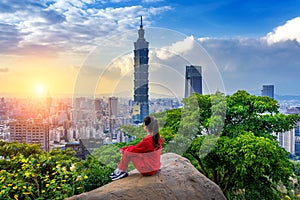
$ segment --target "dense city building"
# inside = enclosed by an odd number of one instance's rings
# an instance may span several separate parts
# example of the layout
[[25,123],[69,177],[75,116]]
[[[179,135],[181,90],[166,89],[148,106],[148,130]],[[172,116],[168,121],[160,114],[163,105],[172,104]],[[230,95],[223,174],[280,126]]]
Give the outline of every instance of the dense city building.
[[149,100],[148,89],[149,91],[148,84],[148,78],[149,74],[148,70],[149,66],[148,64],[149,56],[148,58],[149,48],[148,50],[149,43],[145,40],[144,35],[144,31],[142,22],[142,18],[141,16],[141,21],[140,28],[138,32],[139,36],[136,42],[134,42],[134,103],[132,117],[132,121],[137,124],[141,123],[143,120],[143,118],[149,114]]
[[[278,135],[278,139],[280,146],[286,149],[291,155],[300,156],[300,122],[297,122],[296,127],[290,130],[283,133],[279,133]],[[296,106],[291,106],[293,107],[288,107],[285,112],[285,114],[296,114],[300,115],[300,107]]]
[[6,115],[7,110],[5,100],[3,97],[0,99],[0,120],[2,120],[6,119],[7,116]]
[[43,121],[43,120],[39,118],[35,119],[20,119],[12,121],[9,125],[10,127],[10,141],[22,143],[33,144],[40,144],[42,149],[46,151],[49,151],[50,147],[49,146],[49,124],[44,122]]
[[109,116],[111,117],[113,116],[117,117],[118,113],[118,98],[116,97],[109,97],[108,100],[108,104]]
[[195,93],[202,94],[202,77],[201,66],[197,66],[191,65],[190,66],[186,66],[185,77],[185,98],[189,97],[192,93]]

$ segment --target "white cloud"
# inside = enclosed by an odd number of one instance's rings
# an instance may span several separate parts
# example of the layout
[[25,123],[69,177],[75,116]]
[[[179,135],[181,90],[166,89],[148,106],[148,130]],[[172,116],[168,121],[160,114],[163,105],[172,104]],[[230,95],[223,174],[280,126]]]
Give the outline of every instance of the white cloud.
[[266,41],[261,39],[242,38],[206,38],[204,39],[199,39],[200,42],[207,51],[216,64],[220,72],[228,93],[232,93],[238,90],[243,89],[256,94],[260,94],[260,91],[263,84],[270,83],[275,85],[276,94],[299,94],[299,90],[297,80],[299,79],[300,69],[300,47],[299,43],[290,40],[273,43],[273,45],[269,45]]
[[165,60],[170,58],[174,56],[186,53],[193,48],[195,42],[193,36],[188,36],[190,37],[186,37],[184,40],[176,42],[169,46],[163,47],[156,51],[156,56],[160,59]]
[[[145,7],[140,5],[124,6],[115,5],[116,7],[105,7],[106,2],[98,0],[55,0],[51,1],[45,0],[39,4],[34,1],[30,0],[19,1],[11,0],[12,1],[0,3],[0,19],[2,27],[7,26],[10,31],[1,31],[1,40],[0,45],[1,53],[22,52],[28,52],[28,46],[31,53],[40,53],[41,49],[56,52],[77,52],[88,53],[89,51],[82,52],[82,50],[87,50],[99,45],[99,41],[103,40],[108,36],[126,32],[137,28],[139,21],[138,17],[143,14],[146,24],[150,26],[152,17],[171,9],[169,6],[153,7]],[[11,44],[9,49],[7,46],[8,41]]]
[[119,57],[112,62],[111,64],[107,69],[110,75],[111,74],[117,74],[118,79],[119,78],[125,76],[130,72],[133,70],[133,53],[130,53]]
[[300,17],[297,17],[288,21],[283,25],[282,26],[278,26],[273,32],[268,33],[266,37],[264,38],[267,40],[268,44],[272,44],[289,40],[296,40],[299,44],[300,42]]
[[172,9],[172,7],[168,6],[164,6],[160,7],[150,7],[148,10],[149,13],[153,15],[157,15],[161,13]]

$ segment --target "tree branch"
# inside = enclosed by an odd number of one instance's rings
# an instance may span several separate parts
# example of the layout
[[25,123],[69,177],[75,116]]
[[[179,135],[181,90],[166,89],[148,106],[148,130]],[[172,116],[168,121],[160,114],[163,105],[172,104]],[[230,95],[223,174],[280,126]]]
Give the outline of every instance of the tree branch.
[[229,173],[228,178],[228,179],[226,183],[224,188],[222,190],[224,194],[227,190],[229,185],[229,183],[231,179],[231,175]]
[[207,177],[208,177],[208,174],[204,167],[204,166],[201,160],[198,156],[193,153],[190,154],[197,160],[197,161],[200,167],[203,174]]

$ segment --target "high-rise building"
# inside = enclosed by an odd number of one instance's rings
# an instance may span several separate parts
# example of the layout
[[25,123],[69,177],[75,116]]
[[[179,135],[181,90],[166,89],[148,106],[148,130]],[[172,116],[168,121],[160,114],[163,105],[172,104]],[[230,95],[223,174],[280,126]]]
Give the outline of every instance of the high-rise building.
[[295,146],[296,148],[295,142],[296,144],[295,138],[296,140],[295,133],[295,129],[292,129],[290,130],[282,133],[278,133],[278,137],[279,145],[284,148],[290,153],[294,155],[295,153]]
[[132,118],[133,122],[137,124],[143,122],[144,117],[148,115],[149,114],[149,110],[148,79],[148,74],[149,76],[148,70],[149,66],[148,64],[149,56],[148,58],[149,48],[148,50],[149,43],[145,40],[144,35],[144,31],[142,21],[142,16],[141,19],[140,28],[138,32],[139,36],[136,42],[134,42],[134,103],[133,108],[135,112],[132,113]]
[[[290,132],[294,134],[294,153],[296,156],[300,156],[300,122],[297,122],[296,125],[296,127],[287,132]],[[300,115],[300,107],[291,107],[287,109],[285,114],[295,114]],[[289,152],[293,153],[290,151],[289,151]],[[284,147],[283,145],[282,147]]]
[[47,123],[43,123],[42,119],[29,119],[31,120],[19,119],[21,120],[16,120],[12,122],[9,124],[10,130],[10,140],[13,141],[21,143],[34,144],[40,144],[42,149],[45,151],[49,151],[49,124]]
[[98,110],[96,111],[101,110],[103,102],[103,100],[99,98],[98,98],[94,100],[95,111],[96,110]]
[[190,66],[186,66],[185,83],[185,98],[190,96],[193,92],[194,93],[202,94],[202,77],[201,66],[197,66],[191,65]]
[[294,127],[295,131],[295,154],[296,156],[300,156],[300,122],[297,122],[295,129]]
[[116,97],[109,97],[108,102],[108,108],[110,118],[111,116],[115,116],[116,117],[118,113],[118,98]]
[[263,89],[261,91],[261,96],[266,96],[272,98],[274,98],[274,85],[263,85]]
[[47,111],[50,112],[50,109],[52,105],[53,100],[52,97],[48,96],[47,95],[46,102]]

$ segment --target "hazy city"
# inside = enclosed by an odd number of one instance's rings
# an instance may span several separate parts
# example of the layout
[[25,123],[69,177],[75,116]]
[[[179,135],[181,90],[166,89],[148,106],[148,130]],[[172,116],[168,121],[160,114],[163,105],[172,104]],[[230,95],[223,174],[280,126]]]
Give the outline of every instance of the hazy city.
[[[119,183],[109,178],[120,159],[120,147],[136,145],[145,137],[143,120],[150,115],[156,117],[160,126],[160,135],[163,141],[161,158],[169,156],[174,160],[187,159],[191,167],[176,168],[177,164],[168,165],[163,160],[157,177],[163,177],[148,185],[162,183],[167,188],[171,188],[170,172],[177,185],[185,185],[181,192],[169,191],[167,195],[154,190],[159,199],[186,198],[192,193],[191,199],[205,198],[218,199],[300,199],[300,92],[298,83],[300,56],[300,17],[297,10],[300,6],[300,1],[289,0],[285,3],[274,1],[270,3],[256,1],[244,3],[238,1],[208,2],[153,0],[133,1],[61,0],[32,2],[28,0],[22,2],[0,2],[0,25],[1,29],[0,56],[0,199],[72,199],[74,195],[93,195],[94,189],[108,187],[105,198],[111,197]],[[212,190],[189,190],[202,187],[201,176],[214,185]],[[144,192],[130,172],[128,178],[133,189]],[[184,180],[178,178],[181,171],[193,175],[194,170],[201,174],[194,177],[186,175]],[[119,198],[132,195],[128,187]],[[140,175],[141,185],[148,182]],[[241,11],[237,11],[235,5],[240,4]],[[153,198],[145,193],[142,198]]]

